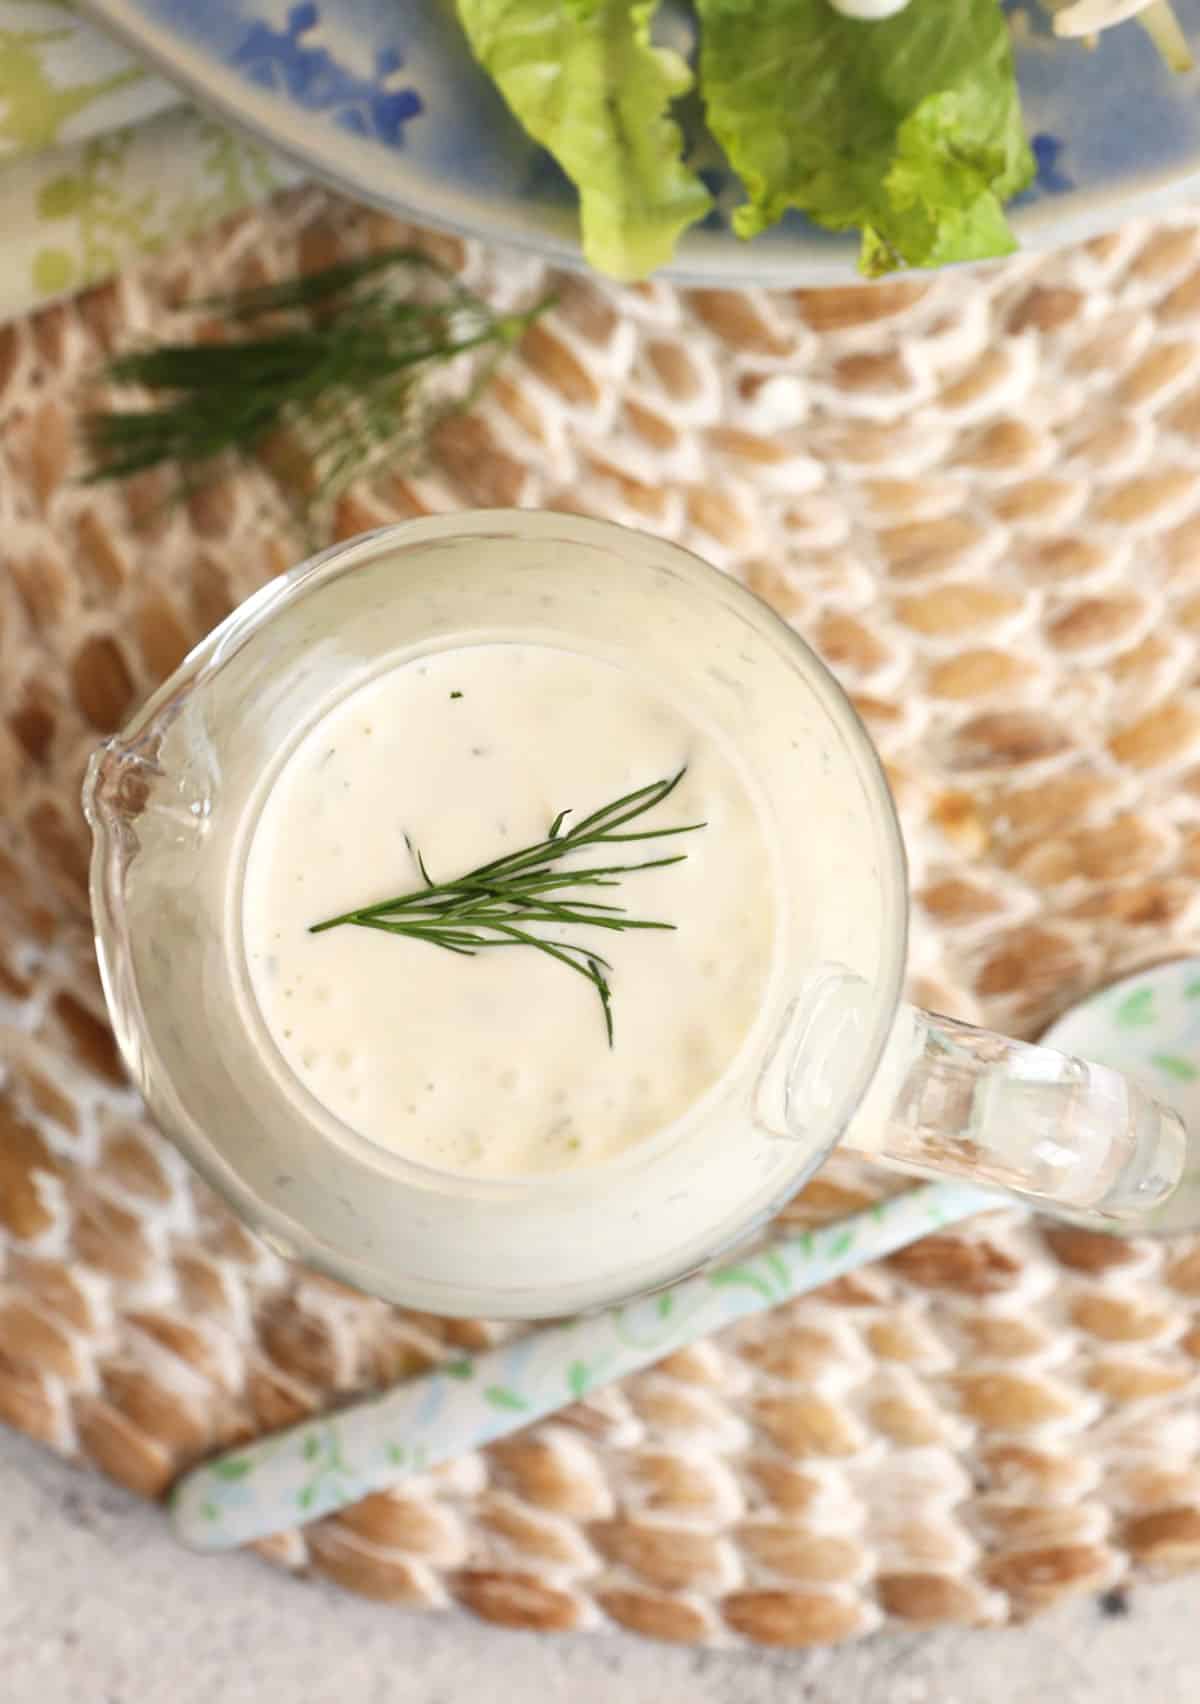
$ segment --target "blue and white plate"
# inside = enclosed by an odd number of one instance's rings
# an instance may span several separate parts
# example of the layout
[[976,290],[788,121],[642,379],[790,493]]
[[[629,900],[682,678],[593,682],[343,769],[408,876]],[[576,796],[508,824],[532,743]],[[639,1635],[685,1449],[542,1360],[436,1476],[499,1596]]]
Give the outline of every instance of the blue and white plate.
[[[579,258],[572,190],[547,156],[524,136],[487,79],[475,68],[454,18],[452,0],[84,0],[89,9],[179,84],[348,192],[435,225],[522,245],[569,264]],[[1108,31],[1095,51],[1051,38],[1037,0],[1015,0],[1024,15],[1017,61],[1025,113],[1039,167],[1037,181],[1014,208],[1014,223],[1024,244],[1043,248],[1095,234],[1125,217],[1160,207],[1200,187],[1200,71],[1173,77],[1136,23]],[[684,240],[671,276],[691,282],[775,286],[850,279],[854,275],[856,243],[820,232],[797,215],[748,246],[731,234],[726,215],[742,194],[698,124],[694,159],[717,196],[719,211]],[[1200,57],[1200,0],[1175,0],[1177,15]]]

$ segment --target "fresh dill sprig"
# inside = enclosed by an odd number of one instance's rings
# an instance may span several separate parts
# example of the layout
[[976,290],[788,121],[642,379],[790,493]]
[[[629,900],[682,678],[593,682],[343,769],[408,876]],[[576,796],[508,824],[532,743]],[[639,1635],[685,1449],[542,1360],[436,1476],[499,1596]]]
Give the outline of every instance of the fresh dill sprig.
[[665,801],[682,781],[686,766],[671,777],[644,786],[587,815],[572,828],[565,827],[570,811],[559,812],[541,842],[494,860],[446,883],[434,882],[418,849],[409,844],[425,886],[419,890],[345,913],[311,926],[310,933],[320,933],[349,924],[423,941],[469,957],[486,948],[522,945],[541,951],[587,979],[595,988],[602,1008],[609,1046],[613,1045],[612,994],[607,973],[612,967],[597,951],[576,942],[549,939],[530,930],[540,925],[585,926],[613,931],[674,929],[674,924],[628,917],[623,906],[579,897],[569,890],[617,887],[623,877],[684,862],[686,853],[629,864],[556,867],[570,854],[594,847],[664,839],[698,831],[704,822],[672,827],[627,829],[629,825]]
[[[103,373],[113,387],[136,387],[148,395],[146,407],[92,411],[84,421],[91,458],[90,482],[119,479],[173,463],[186,490],[211,473],[216,459],[232,452],[251,456],[288,433],[312,466],[312,485],[320,497],[334,496],[351,479],[379,462],[413,450],[443,417],[469,406],[486,385],[496,364],[548,304],[547,300],[525,313],[499,314],[420,250],[403,247],[332,266],[316,273],[192,304],[198,310],[222,315],[234,333],[226,341],[167,344],[117,355]],[[430,390],[434,372],[473,354],[470,380],[456,392]]]

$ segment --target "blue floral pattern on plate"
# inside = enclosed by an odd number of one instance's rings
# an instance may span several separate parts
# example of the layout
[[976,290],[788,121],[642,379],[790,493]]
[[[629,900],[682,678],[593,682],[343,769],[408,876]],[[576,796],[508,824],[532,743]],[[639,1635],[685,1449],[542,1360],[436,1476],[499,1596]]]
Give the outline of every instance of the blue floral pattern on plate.
[[423,111],[424,103],[415,88],[394,84],[405,63],[402,51],[392,44],[377,49],[370,76],[362,76],[338,62],[317,37],[321,9],[314,3],[292,5],[283,28],[277,28],[263,18],[253,20],[231,63],[259,87],[328,118],[353,133],[396,147],[403,143],[405,126]]
[[[363,197],[448,227],[523,244],[568,262],[577,256],[573,196],[564,178],[519,129],[468,53],[449,0],[154,0],[84,0],[97,17],[115,27],[179,82],[329,179]],[[1161,206],[1200,181],[1200,73],[1172,77],[1139,27],[1132,24],[1107,32],[1095,51],[1054,40],[1034,0],[1016,0],[1022,16],[1016,56],[1025,112],[1038,166],[1037,180],[1015,206],[1014,222],[1025,243],[1043,247],[1093,234],[1135,211]],[[728,229],[728,214],[741,192],[700,127],[698,102],[689,102],[684,116],[694,138],[695,161],[717,192],[718,212],[684,240],[673,275],[695,281],[779,285],[852,277],[856,243],[818,231],[795,215],[749,246],[738,241]],[[1200,0],[1174,0],[1186,35],[1200,51]]]

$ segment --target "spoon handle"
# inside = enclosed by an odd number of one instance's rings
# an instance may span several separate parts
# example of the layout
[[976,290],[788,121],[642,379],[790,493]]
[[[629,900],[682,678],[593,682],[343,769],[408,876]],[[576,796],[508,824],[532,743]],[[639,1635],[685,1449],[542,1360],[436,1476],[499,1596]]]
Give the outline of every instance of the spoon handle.
[[925,1184],[835,1224],[780,1239],[749,1255],[617,1308],[536,1330],[481,1355],[453,1360],[384,1392],[218,1457],[189,1472],[175,1488],[170,1509],[175,1530],[184,1543],[207,1550],[227,1549],[306,1523],[553,1414],[598,1387],[648,1366],[696,1339],[805,1293],[945,1225],[996,1205],[996,1197],[965,1184]]

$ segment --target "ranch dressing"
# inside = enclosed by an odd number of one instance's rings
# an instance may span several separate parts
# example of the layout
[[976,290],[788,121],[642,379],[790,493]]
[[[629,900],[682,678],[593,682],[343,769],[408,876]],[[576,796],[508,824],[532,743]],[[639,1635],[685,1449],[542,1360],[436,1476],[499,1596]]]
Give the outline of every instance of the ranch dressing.
[[[286,758],[267,791],[249,841],[241,903],[244,951],[258,1011],[282,1062],[329,1112],[375,1144],[440,1171],[502,1178],[595,1165],[648,1138],[686,1113],[729,1070],[764,1001],[775,943],[775,878],[753,791],[727,748],[640,675],[613,663],[550,644],[482,642],[385,667],[318,720]],[[597,896],[625,906],[630,916],[675,924],[674,930],[620,932],[538,924],[542,936],[585,941],[609,961],[615,1041],[609,1048],[597,992],[585,979],[531,947],[487,949],[468,959],[429,943],[347,926],[313,936],[311,924],[421,886],[417,849],[436,883],[537,842],[564,808],[579,818],[633,790],[673,774],[686,764],[686,774],[673,795],[630,827],[707,826],[675,839],[606,847],[573,856],[581,863],[631,863],[683,851],[685,863],[630,874]]]
[[830,0],[833,9],[844,16],[864,21],[877,21],[894,15],[905,8],[909,0]]
[[[134,1061],[160,1116],[210,1179],[286,1253],[405,1306],[472,1317],[539,1317],[573,1312],[661,1284],[730,1247],[801,1185],[861,1099],[898,986],[903,944],[903,874],[865,737],[810,656],[741,587],[666,542],[570,515],[437,515],[352,544],[258,595],[220,635],[191,692],[168,689],[135,750],[152,764],[150,801],[121,845],[129,961],[114,987],[134,991],[147,1039]],[[348,927],[309,937],[311,924],[412,884],[401,822],[439,880],[460,876],[500,846],[539,838],[561,808],[582,813],[673,772],[687,756],[688,782],[662,809],[711,826],[683,839],[688,862],[617,890],[636,915],[702,928],[718,896],[728,915],[712,930],[719,976],[701,993],[707,949],[695,933],[607,936],[616,1044],[609,1053],[596,991],[568,969],[517,948],[463,961],[438,948]],[[318,831],[291,787],[367,706],[361,781],[337,792],[331,770],[318,771],[329,821]],[[487,671],[515,646],[572,681],[524,711],[507,669],[484,699]],[[555,1153],[547,1137],[554,1075],[572,1098],[582,1147]],[[509,767],[494,792],[515,815],[503,842],[472,745],[492,743]],[[614,1119],[605,1094],[630,1102],[645,1063],[665,1126]],[[694,1016],[720,1044],[690,1083],[678,1063]],[[282,995],[297,968],[320,1016],[302,1042]],[[837,1003],[845,973],[878,993],[866,1013]],[[464,1130],[475,1130],[481,1153],[464,1157]],[[735,998],[739,966],[757,980]],[[804,576],[806,563],[783,561],[777,571]]]

